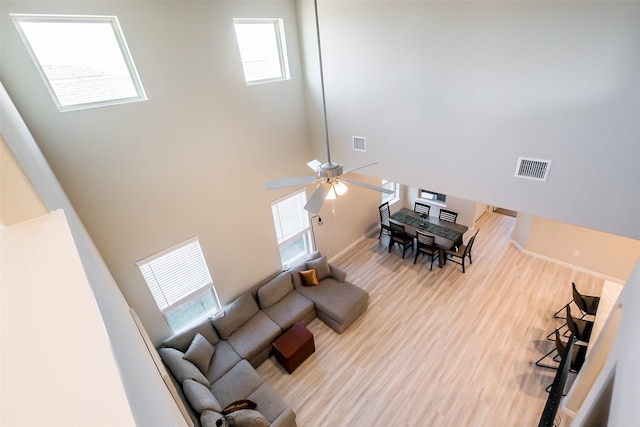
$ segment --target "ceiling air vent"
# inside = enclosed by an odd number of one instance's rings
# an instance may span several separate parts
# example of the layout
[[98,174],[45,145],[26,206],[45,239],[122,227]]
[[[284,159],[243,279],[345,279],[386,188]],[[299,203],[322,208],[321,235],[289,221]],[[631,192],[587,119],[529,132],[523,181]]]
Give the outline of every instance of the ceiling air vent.
[[519,157],[516,170],[515,177],[542,181],[546,181],[550,169],[551,161],[549,160],[538,159],[523,157]]
[[365,137],[353,136],[352,138],[352,142],[353,150],[358,151],[366,152],[366,139]]

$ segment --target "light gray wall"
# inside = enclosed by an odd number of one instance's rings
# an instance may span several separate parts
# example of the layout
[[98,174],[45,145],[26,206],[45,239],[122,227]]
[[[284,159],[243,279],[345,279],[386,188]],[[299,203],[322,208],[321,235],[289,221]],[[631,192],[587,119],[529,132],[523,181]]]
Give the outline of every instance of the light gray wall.
[[[226,303],[246,288],[281,267],[269,203],[286,192],[265,192],[267,180],[308,173],[305,164],[310,158],[297,36],[295,3],[279,1],[214,2],[4,2],[2,9],[2,45],[3,59],[2,78],[122,290],[129,304],[134,307],[156,343],[170,334],[134,262],[198,234],[221,300]],[[145,102],[64,113],[57,112],[8,16],[9,12],[92,14],[117,14],[149,99]],[[234,17],[284,17],[291,76],[289,81],[253,86],[245,84],[232,21]]]
[[[334,145],[332,153],[346,163],[357,163],[361,154],[350,149],[351,135],[367,136],[368,155],[381,162],[377,174],[417,188],[427,182],[434,191],[639,239],[640,225],[632,213],[640,210],[640,168],[636,167],[640,154],[640,49],[640,2],[438,2],[416,1],[320,1],[319,11],[330,128]],[[553,160],[547,183],[513,178],[518,155]]]

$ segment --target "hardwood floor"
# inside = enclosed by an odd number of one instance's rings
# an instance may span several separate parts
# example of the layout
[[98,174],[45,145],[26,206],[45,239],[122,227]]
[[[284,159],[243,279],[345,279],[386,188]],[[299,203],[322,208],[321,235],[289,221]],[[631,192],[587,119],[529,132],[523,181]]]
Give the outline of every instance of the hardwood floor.
[[[524,254],[509,244],[515,218],[488,212],[475,223],[480,230],[473,249],[473,263],[464,275],[459,265],[451,263],[430,272],[427,258],[420,257],[414,266],[412,253],[403,260],[399,248],[388,254],[387,236],[367,238],[333,262],[348,272],[347,279],[370,293],[369,310],[341,336],[315,318],[308,326],[315,338],[316,352],[290,376],[271,356],[257,370],[296,412],[299,426],[536,426],[547,395],[543,389],[552,382],[555,371],[536,367],[533,362],[553,347],[544,337],[562,323],[551,315],[571,299],[571,282],[575,281],[582,293],[599,295],[604,280]],[[465,236],[465,243],[474,231],[472,227]]]

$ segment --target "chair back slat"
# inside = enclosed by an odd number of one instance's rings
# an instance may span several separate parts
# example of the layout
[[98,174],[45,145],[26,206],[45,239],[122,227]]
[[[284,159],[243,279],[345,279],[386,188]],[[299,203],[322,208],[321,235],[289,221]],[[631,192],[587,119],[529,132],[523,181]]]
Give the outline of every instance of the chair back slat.
[[470,253],[476,237],[479,231],[478,229],[475,234],[471,237],[465,248],[464,253],[465,256]]
[[439,215],[439,219],[442,220],[450,222],[456,223],[458,214],[455,212],[449,210],[441,209]]
[[379,206],[380,219],[382,223],[387,223],[390,217],[390,210],[388,202],[385,202]]
[[398,237],[406,235],[405,228],[404,226],[393,222],[390,223],[392,237]]
[[420,231],[416,231],[416,239],[419,246],[434,246],[434,244],[435,240],[433,235],[429,235],[421,232]]
[[421,213],[425,213],[428,217],[430,210],[431,205],[424,204],[419,202],[415,202],[414,207],[414,212]]

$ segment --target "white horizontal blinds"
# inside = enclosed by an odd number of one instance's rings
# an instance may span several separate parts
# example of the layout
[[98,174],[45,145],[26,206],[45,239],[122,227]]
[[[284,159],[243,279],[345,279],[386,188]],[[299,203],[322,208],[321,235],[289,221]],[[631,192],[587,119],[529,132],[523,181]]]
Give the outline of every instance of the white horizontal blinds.
[[304,190],[290,197],[281,200],[272,204],[272,212],[279,245],[280,244],[302,232],[309,228],[309,218],[307,213],[304,209],[306,202],[306,195]]
[[212,280],[197,238],[194,238],[169,250],[160,253],[139,262],[138,265],[145,279],[160,310],[163,311],[200,289],[212,284]]

